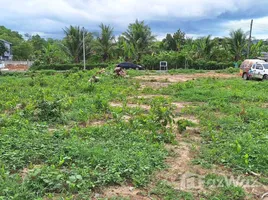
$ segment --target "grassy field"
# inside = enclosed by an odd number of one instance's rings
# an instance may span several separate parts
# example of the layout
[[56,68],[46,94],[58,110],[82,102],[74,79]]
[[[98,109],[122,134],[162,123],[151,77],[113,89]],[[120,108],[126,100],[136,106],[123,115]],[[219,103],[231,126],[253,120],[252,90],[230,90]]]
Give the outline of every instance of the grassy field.
[[[56,73],[52,71],[37,73],[33,72],[0,77],[0,199],[81,199],[98,198],[95,194],[109,186],[120,185],[130,185],[146,193],[142,198],[165,199],[247,199],[256,198],[243,188],[235,185],[225,185],[221,188],[205,189],[201,192],[176,190],[169,181],[156,178],[155,174],[169,168],[166,158],[172,157],[172,152],[167,146],[175,147],[186,141],[192,146],[190,167],[198,166],[208,171],[216,166],[223,166],[234,174],[243,174],[251,177],[250,174],[260,174],[257,178],[252,176],[264,185],[268,183],[268,137],[267,133],[268,121],[268,97],[267,92],[268,82],[252,81],[244,81],[239,78],[224,79],[216,78],[203,78],[175,83],[168,83],[167,87],[160,87],[156,89],[146,87],[146,83],[153,83],[131,78],[142,74],[133,70],[128,78],[116,78],[108,71],[100,76],[100,81],[96,83],[87,82],[97,70],[84,72],[76,72]],[[187,131],[187,127],[198,127],[200,142],[191,142],[192,132]],[[194,117],[200,121],[197,125],[188,120],[176,119],[183,116]],[[178,110],[173,102],[188,103],[185,108]],[[208,173],[205,178],[217,180],[221,178]],[[183,71],[175,71],[170,74],[183,74]],[[184,71],[189,75],[196,71]],[[113,199],[129,199],[123,196]],[[99,198],[111,198],[105,195]],[[140,86],[145,83],[145,87]]]

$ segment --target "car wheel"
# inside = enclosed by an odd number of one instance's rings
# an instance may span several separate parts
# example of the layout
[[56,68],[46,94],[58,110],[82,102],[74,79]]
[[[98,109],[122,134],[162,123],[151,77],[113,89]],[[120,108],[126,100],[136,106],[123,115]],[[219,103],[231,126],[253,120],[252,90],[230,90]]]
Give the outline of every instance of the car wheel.
[[268,75],[264,75],[263,78],[263,80],[268,81]]
[[137,70],[139,70],[138,66],[136,69]]
[[244,73],[243,75],[243,79],[246,80],[250,79],[249,78],[247,74],[248,73]]

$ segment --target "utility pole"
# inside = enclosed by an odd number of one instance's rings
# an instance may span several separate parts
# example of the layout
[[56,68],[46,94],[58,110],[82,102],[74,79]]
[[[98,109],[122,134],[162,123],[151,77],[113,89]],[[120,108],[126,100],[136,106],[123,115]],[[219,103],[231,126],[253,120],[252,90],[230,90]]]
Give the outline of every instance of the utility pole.
[[86,66],[85,55],[85,30],[83,26],[83,58],[84,70],[86,70]]
[[249,58],[250,54],[251,40],[252,32],[253,23],[253,20],[251,20],[250,29],[250,33],[249,38],[248,45],[247,58]]

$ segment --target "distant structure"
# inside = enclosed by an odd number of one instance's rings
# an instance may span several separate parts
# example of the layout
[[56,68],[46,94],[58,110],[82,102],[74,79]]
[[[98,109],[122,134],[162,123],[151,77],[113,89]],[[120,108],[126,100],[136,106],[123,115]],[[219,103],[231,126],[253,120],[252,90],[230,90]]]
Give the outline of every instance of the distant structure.
[[161,61],[160,64],[160,71],[168,71],[168,65],[167,61]]
[[3,42],[7,49],[7,51],[3,54],[5,55],[0,55],[0,59],[1,61],[12,60],[13,56],[12,54],[12,50],[11,45],[13,44],[5,40],[1,39],[0,38],[0,42]]
[[268,62],[268,52],[261,52],[261,56],[257,58],[263,60],[267,62]]

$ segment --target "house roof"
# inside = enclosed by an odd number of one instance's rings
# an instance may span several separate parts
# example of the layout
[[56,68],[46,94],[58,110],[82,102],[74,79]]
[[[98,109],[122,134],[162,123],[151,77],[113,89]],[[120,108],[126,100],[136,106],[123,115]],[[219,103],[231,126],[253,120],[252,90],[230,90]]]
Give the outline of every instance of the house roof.
[[11,44],[13,44],[5,40],[1,39],[0,40],[1,41],[5,43]]

